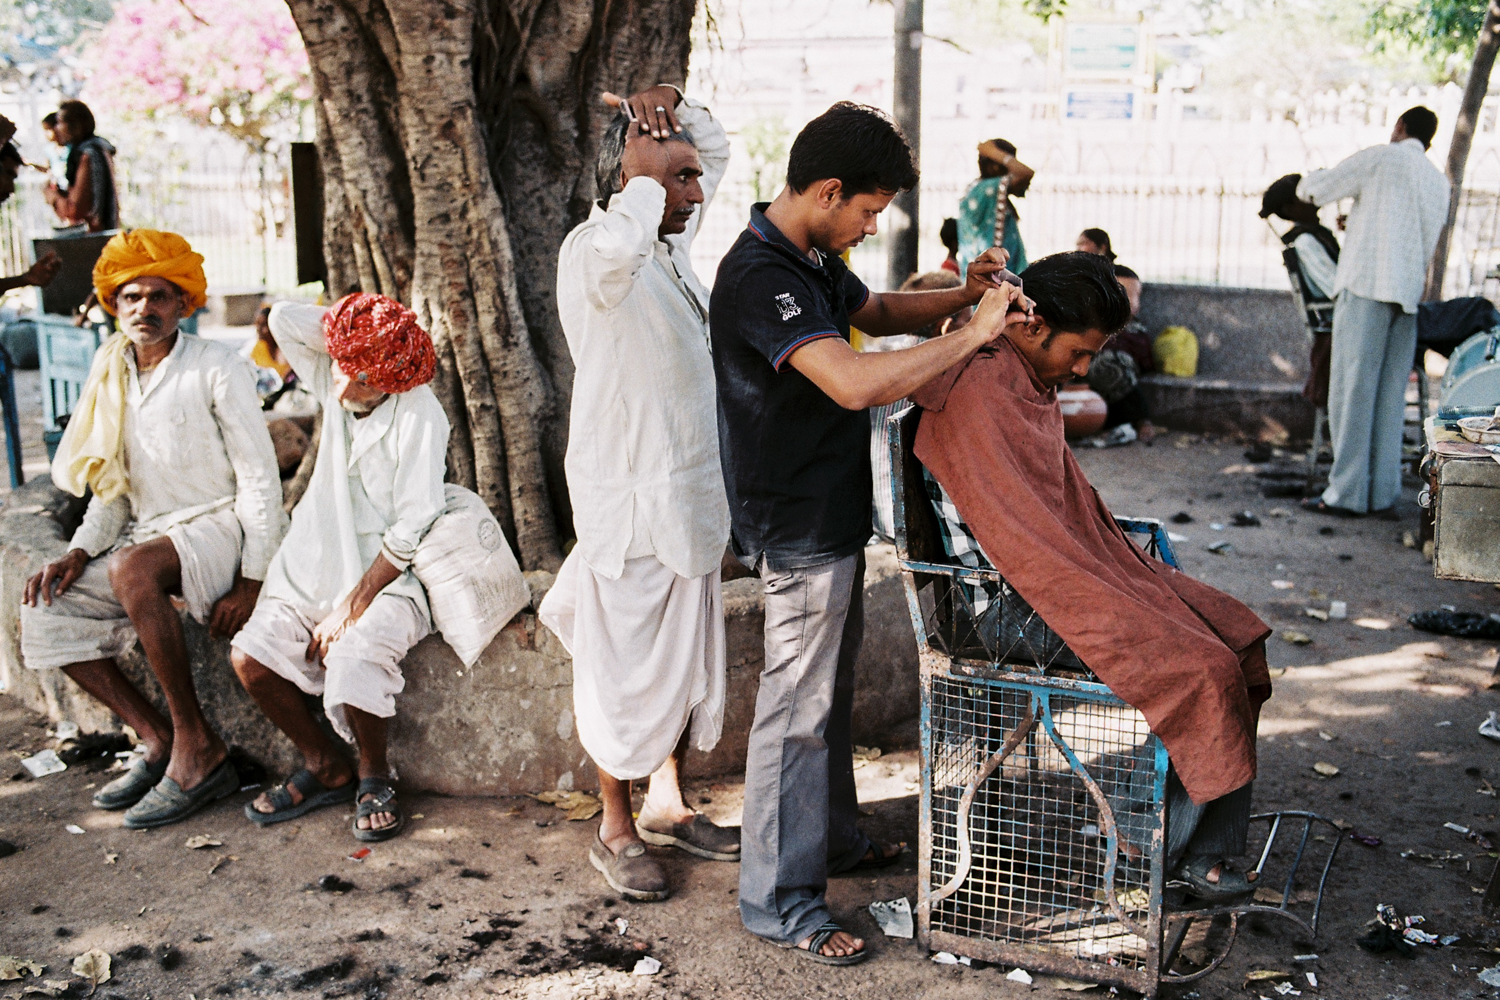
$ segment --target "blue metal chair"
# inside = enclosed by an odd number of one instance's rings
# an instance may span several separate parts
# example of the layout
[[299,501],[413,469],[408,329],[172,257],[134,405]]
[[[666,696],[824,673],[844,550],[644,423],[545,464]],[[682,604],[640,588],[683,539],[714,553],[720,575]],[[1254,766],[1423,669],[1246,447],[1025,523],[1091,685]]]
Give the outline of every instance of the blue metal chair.
[[[1311,813],[1257,815],[1267,831],[1257,867],[1267,887],[1276,838],[1300,823],[1300,836],[1277,903],[1169,912],[1165,865],[1168,755],[1140,713],[1117,696],[1088,669],[995,570],[958,566],[946,555],[912,446],[920,413],[910,408],[888,420],[896,549],[918,646],[921,687],[921,786],[917,923],[919,939],[928,948],[1082,980],[1118,985],[1154,997],[1160,982],[1185,982],[1211,973],[1226,957],[1243,914],[1262,913],[1286,918],[1308,939],[1316,933],[1322,890],[1338,844],[1339,830]],[[1297,871],[1316,823],[1326,823],[1333,835],[1309,921],[1295,912]],[[1179,951],[1193,920],[1221,918],[1230,924],[1228,940],[1205,968],[1176,972]],[[1117,517],[1117,524],[1151,556],[1176,566],[1169,536],[1159,520]],[[971,595],[983,586],[993,598],[979,615]]]

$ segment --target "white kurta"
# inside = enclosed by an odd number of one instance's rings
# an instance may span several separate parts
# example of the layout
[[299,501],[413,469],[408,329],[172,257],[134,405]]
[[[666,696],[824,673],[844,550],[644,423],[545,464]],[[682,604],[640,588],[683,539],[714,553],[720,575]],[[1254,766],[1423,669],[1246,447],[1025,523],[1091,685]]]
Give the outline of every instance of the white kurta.
[[431,627],[425,593],[409,567],[419,542],[444,508],[443,478],[450,425],[436,397],[427,385],[389,397],[371,413],[359,419],[342,408],[333,392],[331,365],[321,330],[323,307],[280,302],[270,313],[271,330],[289,363],[322,404],[324,416],[317,463],[305,495],[294,510],[286,541],[272,561],[261,597],[283,600],[316,624],[356,585],[379,553],[403,572],[383,593],[410,597]]
[[1327,290],[1332,297],[1344,291],[1373,301],[1395,303],[1406,313],[1415,313],[1423,291],[1427,267],[1433,255],[1448,209],[1449,187],[1444,175],[1430,162],[1420,141],[1409,139],[1360,150],[1333,167],[1310,172],[1297,184],[1297,197],[1321,206],[1345,198],[1354,198],[1333,288]]
[[706,752],[718,743],[724,710],[725,643],[719,566],[729,538],[729,515],[719,458],[715,385],[707,323],[709,295],[691,268],[690,245],[728,164],[727,134],[702,105],[684,99],[677,114],[698,148],[705,199],[683,235],[657,239],[667,197],[661,184],[637,177],[566,237],[559,256],[558,293],[561,322],[576,366],[566,468],[578,540],[539,610],[539,619],[557,634],[574,658],[574,706],[580,740],[601,770],[620,779],[641,779],[659,768],[689,725],[693,744]]

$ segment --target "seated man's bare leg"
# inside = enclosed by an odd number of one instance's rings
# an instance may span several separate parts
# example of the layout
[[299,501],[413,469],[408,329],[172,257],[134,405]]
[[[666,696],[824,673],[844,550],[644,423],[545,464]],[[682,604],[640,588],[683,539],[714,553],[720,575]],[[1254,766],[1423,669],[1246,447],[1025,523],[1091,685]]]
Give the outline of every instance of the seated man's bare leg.
[[[358,774],[361,779],[373,777],[387,778],[390,774],[387,758],[387,720],[345,704],[346,717],[356,739],[359,755]],[[360,829],[380,830],[395,825],[399,819],[395,814],[387,812],[378,812],[357,821]]]
[[[328,789],[341,787],[355,780],[354,768],[325,732],[305,703],[302,692],[293,683],[278,675],[238,648],[231,650],[231,662],[243,686],[264,713],[296,746],[304,759],[305,767]],[[264,814],[275,812],[267,791],[254,799],[253,808]],[[302,803],[302,791],[295,785],[289,783],[285,786],[294,806]]]
[[68,665],[61,669],[88,693],[107,706],[135,731],[145,748],[145,760],[151,764],[157,764],[169,757],[173,746],[172,726],[123,674],[114,659],[100,659]]
[[181,568],[173,542],[164,537],[119,550],[109,559],[109,577],[115,594],[135,627],[149,663],[167,700],[173,736],[170,762],[166,773],[186,792],[195,788],[227,758],[227,747],[207,723],[196,695],[181,620],[168,595],[180,591]]

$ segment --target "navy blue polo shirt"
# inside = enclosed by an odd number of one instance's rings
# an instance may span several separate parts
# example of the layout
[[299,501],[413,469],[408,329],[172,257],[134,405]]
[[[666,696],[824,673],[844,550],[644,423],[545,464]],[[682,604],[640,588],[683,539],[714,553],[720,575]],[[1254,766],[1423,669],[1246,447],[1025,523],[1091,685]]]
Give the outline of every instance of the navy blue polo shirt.
[[710,327],[717,387],[720,451],[732,523],[732,541],[737,557],[753,568],[763,555],[771,569],[784,570],[821,564],[859,551],[870,537],[872,488],[869,454],[870,428],[867,410],[845,410],[787,362],[793,351],[823,337],[849,340],[849,315],[865,305],[870,292],[839,258],[820,254],[815,262],[764,218],[765,202],[752,207],[749,226],[721,261],[711,297]]

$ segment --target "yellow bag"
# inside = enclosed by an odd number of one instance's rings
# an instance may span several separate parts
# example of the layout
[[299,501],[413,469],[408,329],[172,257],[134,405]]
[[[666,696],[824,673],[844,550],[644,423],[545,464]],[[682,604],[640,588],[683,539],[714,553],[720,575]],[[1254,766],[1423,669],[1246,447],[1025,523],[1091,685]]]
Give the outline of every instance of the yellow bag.
[[1182,326],[1170,326],[1163,330],[1153,341],[1153,353],[1157,369],[1164,374],[1181,377],[1191,377],[1196,374],[1199,351],[1198,339],[1190,329]]

